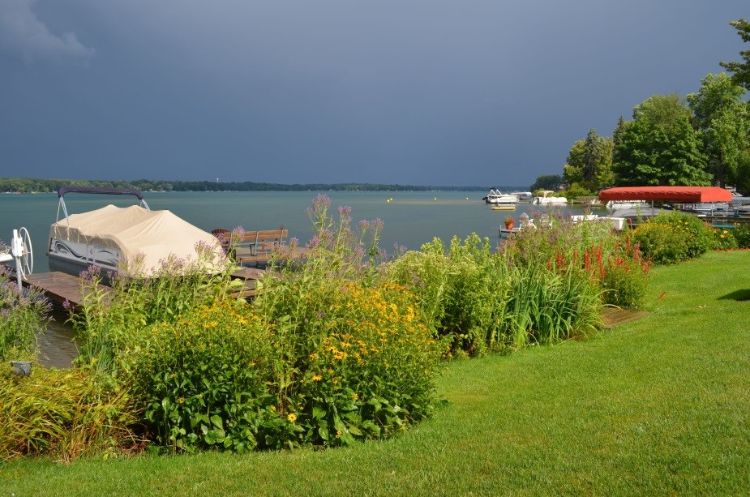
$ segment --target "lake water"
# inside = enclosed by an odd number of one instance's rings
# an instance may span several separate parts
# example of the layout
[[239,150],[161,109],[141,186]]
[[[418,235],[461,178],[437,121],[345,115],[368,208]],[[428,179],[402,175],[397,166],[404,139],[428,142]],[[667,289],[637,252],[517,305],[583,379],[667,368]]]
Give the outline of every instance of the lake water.
[[[515,211],[493,211],[481,199],[483,192],[472,191],[440,192],[324,192],[331,197],[334,210],[339,206],[351,206],[353,220],[381,218],[384,222],[381,247],[392,253],[395,243],[415,250],[436,236],[447,242],[454,234],[463,237],[473,232],[498,242],[498,229],[507,215],[512,215],[516,220],[523,211],[534,217],[538,216],[540,207],[520,203]],[[218,227],[233,228],[241,226],[247,229],[268,229],[284,226],[289,230],[289,236],[298,238],[303,245],[311,236],[311,226],[306,212],[317,192],[186,192],[146,193],[145,197],[152,210],[168,209],[189,222],[207,231]],[[0,239],[9,243],[13,228],[24,226],[29,230],[34,248],[34,272],[48,271],[46,248],[49,226],[55,221],[58,201],[56,193],[39,194],[0,194]],[[76,349],[71,348],[71,331],[58,320],[41,340],[43,362],[55,366],[64,366]],[[109,203],[117,205],[132,205],[135,199],[95,195],[70,194],[65,198],[69,214],[92,210]]]
[[[452,235],[465,236],[472,232],[497,240],[499,227],[508,213],[516,218],[523,212],[527,212],[533,217],[539,207],[519,203],[515,212],[493,211],[481,199],[483,193],[475,191],[455,192],[331,192],[326,194],[330,196],[334,207],[345,205],[351,207],[353,220],[380,218],[385,222],[381,246],[390,252],[396,242],[409,248],[415,248],[437,236],[448,241]],[[207,231],[219,227],[233,228],[239,226],[249,229],[268,229],[283,226],[288,228],[290,237],[296,237],[303,243],[311,237],[311,230],[306,210],[318,192],[170,192],[166,193],[146,193],[145,197],[152,210],[168,209],[189,222]],[[30,232],[34,249],[35,272],[47,272],[46,244],[50,224],[55,221],[57,208],[57,195],[53,193],[39,194],[0,194],[0,239],[9,242],[13,229],[24,225]],[[83,212],[111,203],[118,205],[131,205],[135,199],[98,195],[69,194],[66,199],[69,214]]]

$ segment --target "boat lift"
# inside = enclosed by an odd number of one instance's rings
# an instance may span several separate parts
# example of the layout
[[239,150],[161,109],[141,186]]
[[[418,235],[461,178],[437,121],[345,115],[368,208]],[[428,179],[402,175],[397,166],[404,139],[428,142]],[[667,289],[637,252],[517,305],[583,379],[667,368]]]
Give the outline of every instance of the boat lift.
[[25,227],[13,230],[9,253],[0,251],[0,263],[7,263],[13,261],[15,262],[15,270],[19,294],[23,291],[23,282],[33,271],[33,248],[29,232]]

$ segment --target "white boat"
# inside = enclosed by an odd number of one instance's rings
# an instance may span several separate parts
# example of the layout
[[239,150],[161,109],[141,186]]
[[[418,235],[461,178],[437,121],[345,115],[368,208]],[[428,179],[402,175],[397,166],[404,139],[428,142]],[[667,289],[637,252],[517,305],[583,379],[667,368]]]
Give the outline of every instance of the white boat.
[[518,201],[523,202],[529,202],[533,199],[533,195],[532,192],[526,191],[517,191],[515,192],[510,192],[512,193],[509,195],[513,195],[517,197]]
[[644,200],[633,200],[629,201],[609,201],[604,205],[608,210],[613,211],[624,209],[634,209],[646,207],[650,205]]
[[730,211],[729,203],[724,203],[709,202],[705,203],[686,204],[682,206],[682,210],[692,212],[700,216],[727,215]]
[[[210,266],[224,258],[223,251],[217,239],[212,235],[196,227],[167,210],[151,211],[140,192],[134,190],[62,187],[58,191],[58,208],[57,221],[51,225],[47,249],[50,270],[76,275],[91,265],[97,266],[101,273],[129,271],[137,276],[150,276],[157,272],[168,258],[179,259],[185,266],[199,260],[198,245],[202,245],[207,252]],[[139,199],[140,204],[127,207],[117,207],[111,204],[88,212],[69,215],[64,199],[65,193],[91,193],[111,195],[132,195]],[[60,218],[61,210],[65,217]],[[207,267],[208,272],[215,268]]]
[[515,205],[519,200],[517,196],[512,194],[505,194],[499,191],[500,190],[491,189],[488,193],[483,199],[487,203],[492,205],[507,204],[511,204]]
[[645,205],[633,208],[616,209],[610,217],[619,218],[624,218],[631,224],[638,224],[639,222],[663,213],[674,212],[671,210],[651,207],[650,205],[646,204]]
[[541,191],[542,195],[534,197],[531,204],[538,205],[567,205],[567,199],[564,197],[558,197],[552,196],[555,192],[548,190]]
[[611,224],[612,228],[618,231],[624,230],[628,225],[626,217],[604,216],[599,216],[595,214],[590,214],[588,215],[571,215],[571,221],[574,225],[583,222],[606,222]]

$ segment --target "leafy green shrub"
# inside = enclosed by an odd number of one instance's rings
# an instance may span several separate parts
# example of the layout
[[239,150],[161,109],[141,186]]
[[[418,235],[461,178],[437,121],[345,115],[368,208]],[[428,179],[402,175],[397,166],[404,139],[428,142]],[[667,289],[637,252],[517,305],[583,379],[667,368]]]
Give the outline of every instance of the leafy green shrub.
[[733,235],[737,242],[739,248],[750,248],[750,224],[737,224],[732,231]]
[[[590,280],[598,284],[602,291],[602,297],[603,303],[625,308],[636,309],[642,307],[648,283],[648,275],[651,264],[643,258],[638,244],[633,244],[630,237],[626,236],[619,242],[606,254],[600,245],[586,249],[583,254],[583,269],[588,275]],[[572,262],[574,267],[579,267],[574,258]]]
[[712,241],[711,229],[705,222],[693,215],[677,212],[658,215],[637,227],[633,233],[633,239],[640,247],[646,257],[656,264],[670,264],[697,257],[704,253],[711,247]]
[[451,291],[450,286],[452,282],[452,266],[446,254],[442,240],[435,238],[431,242],[424,244],[419,251],[408,251],[389,263],[385,269],[385,278],[410,288],[416,297],[423,316],[437,337],[440,332],[441,324],[446,312],[446,294]]
[[508,271],[505,262],[492,254],[488,238],[483,240],[477,234],[471,234],[463,241],[456,237],[452,239],[448,254],[445,253],[442,241],[436,239],[422,247],[420,251],[411,251],[390,263],[386,271],[387,277],[410,288],[416,295],[423,313],[436,336],[447,340],[452,355],[460,352],[478,356],[488,348],[495,350],[502,348],[504,341],[501,337],[504,305],[509,287]]
[[[196,247],[199,257],[189,265],[181,260],[171,258],[165,261],[153,277],[110,276],[111,288],[102,286],[98,269],[93,266],[82,274],[81,281],[83,298],[81,307],[70,318],[79,339],[79,349],[78,364],[90,364],[104,371],[117,372],[117,351],[122,350],[131,340],[131,335],[142,328],[154,323],[175,321],[184,313],[199,306],[227,298],[236,284],[230,277],[233,267],[228,260],[220,261],[208,260],[214,253]],[[218,272],[208,274],[205,269],[208,263],[212,268],[221,268]]]
[[48,322],[51,308],[49,303],[42,294],[32,289],[25,289],[23,294],[19,294],[16,283],[0,273],[0,360],[19,359],[29,359],[34,355],[36,347],[36,334],[45,329]]
[[422,315],[417,311],[412,293],[399,286],[379,281],[376,263],[382,255],[376,246],[381,223],[377,220],[359,223],[359,233],[352,231],[349,208],[339,208],[339,218],[335,222],[329,214],[330,200],[322,195],[315,199],[310,216],[316,231],[307,251],[305,263],[300,266],[283,266],[269,272],[261,282],[259,294],[252,304],[253,309],[270,329],[275,356],[270,384],[273,391],[277,415],[275,427],[269,426],[262,439],[262,446],[274,448],[309,443],[331,446],[348,444],[355,440],[385,437],[428,415],[434,402],[433,385],[440,354]]
[[595,198],[596,192],[593,192],[578,183],[573,183],[563,192],[565,197],[569,200],[573,200],[582,197],[588,197]]
[[669,264],[674,263],[688,259],[687,250],[685,243],[685,235],[679,231],[668,226],[654,223],[644,223],[637,227],[633,234],[633,240],[637,242],[642,249],[645,256],[655,264]]
[[181,450],[217,447],[242,452],[253,449],[257,446],[256,436],[272,402],[267,389],[269,362],[273,357],[269,333],[247,309],[225,301],[184,313],[176,321],[155,323],[134,334],[124,350],[120,362],[128,384],[144,413],[145,422],[159,444]]
[[734,230],[718,228],[711,228],[710,233],[711,237],[710,248],[714,250],[726,250],[738,248],[738,243],[733,233]]
[[294,440],[285,440],[278,434],[270,433],[266,441],[271,448],[296,443],[311,443],[331,446],[348,444],[359,439],[383,438],[403,430],[431,413],[434,401],[434,377],[438,367],[440,351],[429,330],[419,315],[412,294],[398,285],[390,284],[367,287],[355,282],[345,284],[332,294],[324,295],[329,305],[324,317],[325,326],[313,334],[305,333],[307,326],[301,324],[282,333],[275,333],[274,348],[284,352],[283,368],[275,373],[275,385],[282,386],[287,378],[293,379],[285,390],[277,390],[279,412],[300,428]]
[[0,461],[27,455],[49,455],[66,461],[87,454],[107,454],[116,455],[118,451],[136,446],[140,442],[131,430],[137,418],[131,399],[127,391],[118,387],[108,378],[83,369],[59,370],[34,367],[29,377],[16,377],[7,373],[0,376]]
[[441,334],[450,335],[453,339],[453,351],[461,350],[471,355],[479,355],[487,348],[498,350],[503,342],[501,338],[506,303],[510,289],[507,265],[503,259],[492,254],[489,239],[482,240],[477,234],[471,234],[462,242],[458,237],[454,237],[451,242],[448,263],[451,268],[451,281],[450,290],[446,295],[446,313],[441,325]]
[[608,266],[601,283],[605,303],[624,308],[635,309],[642,308],[648,284],[647,275],[648,271],[647,266],[631,259],[620,258]]
[[433,383],[440,353],[416,307],[411,293],[398,286],[377,283],[374,262],[381,255],[376,247],[379,222],[360,223],[358,233],[352,232],[348,208],[340,209],[337,223],[329,215],[330,200],[318,196],[310,213],[317,232],[302,265],[273,265],[259,285],[259,295],[251,305],[218,300],[213,303],[146,326],[128,336],[118,368],[142,405],[147,425],[159,444],[185,451],[206,448],[226,449],[240,452],[257,448],[275,448],[314,444],[331,446],[348,444],[356,440],[387,437],[429,414],[433,403]]

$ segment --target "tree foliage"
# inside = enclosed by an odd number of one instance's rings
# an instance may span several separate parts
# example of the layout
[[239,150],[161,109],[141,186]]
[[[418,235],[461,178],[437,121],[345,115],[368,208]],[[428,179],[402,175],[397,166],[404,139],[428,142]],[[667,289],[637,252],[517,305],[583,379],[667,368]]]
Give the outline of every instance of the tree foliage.
[[614,150],[613,170],[615,175],[615,183],[619,185],[707,185],[711,183],[711,174],[706,171],[706,160],[701,151],[699,136],[691,124],[691,112],[680,100],[677,95],[657,95],[649,98],[634,108],[632,121],[623,123],[617,134],[617,144]]
[[[744,62],[721,62],[721,66],[733,73],[734,82],[750,91],[750,50],[744,50],[739,53]],[[744,42],[750,43],[750,22],[744,19],[738,19],[730,23],[735,29]]]
[[571,187],[575,185],[581,189],[593,192],[612,184],[613,180],[612,165],[613,143],[612,139],[598,135],[595,130],[590,129],[586,138],[576,141],[570,150],[564,170],[564,180]]
[[87,180],[26,178],[0,177],[0,192],[16,192],[20,193],[43,192],[54,192],[59,186],[68,185],[113,188],[133,188],[144,191],[323,191],[327,190],[334,191],[424,191],[439,190],[443,191],[486,190],[486,186],[433,186],[361,183],[313,184],[293,184],[263,183],[246,181],[242,182],[194,181],[173,181],[140,179],[131,181],[123,180]]
[[707,74],[698,93],[689,94],[687,98],[694,115],[694,123],[702,139],[703,149],[708,161],[708,166],[716,181],[723,185],[728,183],[735,184],[743,179],[740,174],[750,148],[750,113],[747,106],[741,97],[746,91],[735,83],[727,74]]
[[542,175],[537,178],[530,188],[531,191],[542,190],[555,190],[559,189],[563,182],[563,178],[559,175]]

